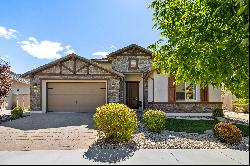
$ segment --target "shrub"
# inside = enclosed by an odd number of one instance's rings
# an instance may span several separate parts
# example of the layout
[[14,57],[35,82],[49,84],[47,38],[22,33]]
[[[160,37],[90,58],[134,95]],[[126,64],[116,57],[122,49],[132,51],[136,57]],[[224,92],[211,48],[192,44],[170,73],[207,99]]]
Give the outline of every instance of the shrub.
[[232,104],[248,104],[249,103],[249,99],[239,99],[231,101],[234,103]]
[[11,107],[12,111],[15,107],[17,107],[14,103]]
[[238,112],[249,113],[249,99],[239,99],[231,101],[233,102],[233,111]]
[[233,111],[239,113],[237,112],[249,113],[249,104],[233,104]]
[[25,110],[30,111],[30,106],[28,106],[24,108]]
[[98,131],[103,133],[106,140],[110,142],[117,143],[118,143],[130,140],[139,122],[137,120],[136,114],[135,110],[131,109],[125,105],[123,104],[113,103],[109,103],[111,104],[106,104],[97,108],[96,107],[96,112],[93,117],[93,118],[95,122],[95,127]]
[[19,106],[17,107],[15,107],[11,112],[11,114],[12,118],[16,119],[22,117],[23,113],[23,107]]
[[217,124],[214,127],[214,132],[217,137],[223,142],[228,143],[239,143],[242,139],[242,133],[240,129],[235,125],[231,123],[227,122],[221,122]]
[[223,117],[224,115],[223,109],[219,108],[215,108],[212,113],[213,115],[213,117]]
[[149,131],[160,133],[161,131],[165,130],[166,126],[166,113],[159,110],[146,110],[143,115],[143,117],[142,117],[146,127],[147,127]]

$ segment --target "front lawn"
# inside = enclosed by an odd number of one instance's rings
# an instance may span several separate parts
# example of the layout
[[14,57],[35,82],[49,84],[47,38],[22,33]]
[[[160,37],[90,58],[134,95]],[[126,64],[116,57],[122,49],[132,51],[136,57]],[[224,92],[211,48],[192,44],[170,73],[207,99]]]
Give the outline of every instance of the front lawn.
[[[168,118],[167,121],[166,126],[167,130],[179,132],[197,133],[204,133],[204,131],[208,130],[212,130],[215,124],[219,122],[215,120],[190,120],[180,119]],[[235,125],[240,128],[244,137],[249,135],[249,126],[238,124]]]

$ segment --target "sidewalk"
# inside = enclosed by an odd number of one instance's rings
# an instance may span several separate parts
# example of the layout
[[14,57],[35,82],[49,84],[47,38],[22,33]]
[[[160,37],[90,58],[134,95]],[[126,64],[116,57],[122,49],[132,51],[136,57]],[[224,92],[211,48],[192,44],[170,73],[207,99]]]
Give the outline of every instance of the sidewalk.
[[147,165],[153,165],[157,164],[162,165],[181,165],[185,164],[192,165],[204,164],[209,165],[245,165],[249,164],[249,152],[235,150],[225,149],[158,149],[146,149],[142,150],[134,151],[130,149],[118,149],[120,150],[112,149],[92,150],[82,149],[84,150],[60,151],[55,150],[45,151],[0,151],[0,165],[14,164],[25,165],[37,164],[56,165],[65,165],[69,164],[73,165],[83,165],[92,164],[96,165],[105,164],[118,164],[136,165],[140,164]]

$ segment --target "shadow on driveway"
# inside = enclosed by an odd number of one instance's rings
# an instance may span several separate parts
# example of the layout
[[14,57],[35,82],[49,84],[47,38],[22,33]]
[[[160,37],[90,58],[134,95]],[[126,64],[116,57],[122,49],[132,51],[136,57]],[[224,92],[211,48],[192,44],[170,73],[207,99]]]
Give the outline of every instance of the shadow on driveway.
[[93,113],[48,113],[44,114],[34,114],[26,115],[26,117],[25,117],[11,121],[10,121],[0,124],[0,126],[8,127],[16,129],[25,130],[35,130],[40,129],[57,128],[71,126],[79,126],[86,125],[86,127],[90,129],[94,129]]
[[[134,148],[133,148],[122,145],[119,147],[112,146],[112,144],[109,148],[105,147],[107,148],[101,147],[103,146],[98,144],[101,142],[96,142],[90,146],[87,151],[87,152],[84,153],[83,158],[86,159],[96,162],[109,163],[115,163],[127,160],[128,159],[133,156],[135,152],[138,149]],[[136,145],[132,145],[130,146],[134,146]]]

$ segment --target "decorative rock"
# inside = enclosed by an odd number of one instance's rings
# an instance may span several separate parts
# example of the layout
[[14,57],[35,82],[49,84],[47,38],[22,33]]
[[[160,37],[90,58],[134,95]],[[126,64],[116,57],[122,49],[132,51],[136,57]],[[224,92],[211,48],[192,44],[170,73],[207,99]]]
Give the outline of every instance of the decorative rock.
[[177,138],[173,135],[169,135],[169,139],[174,139]]
[[[132,147],[129,145],[132,144],[134,148],[143,149],[227,149],[229,148],[247,151],[249,150],[248,142],[249,144],[249,137],[244,137],[241,143],[232,145],[223,143],[222,144],[219,140],[214,134],[210,133],[211,131],[212,130],[208,130],[206,134],[194,134],[182,132],[164,131],[160,134],[151,133],[145,128],[143,124],[139,124],[138,128],[132,140],[127,143],[120,144],[119,148],[124,147],[124,148],[128,147]],[[107,143],[100,141],[102,142],[101,146],[99,145],[101,148],[109,147],[111,146]],[[119,146],[117,145],[111,145],[117,147]],[[98,143],[94,146],[98,146],[99,143]]]
[[213,130],[207,130],[203,133],[208,134],[213,134]]
[[216,117],[217,120],[221,122],[225,121],[225,118],[221,117]]
[[[13,120],[15,120],[10,116],[12,115],[8,115],[2,114],[4,115],[0,115],[0,124],[6,122]],[[25,117],[25,115],[22,116]]]

